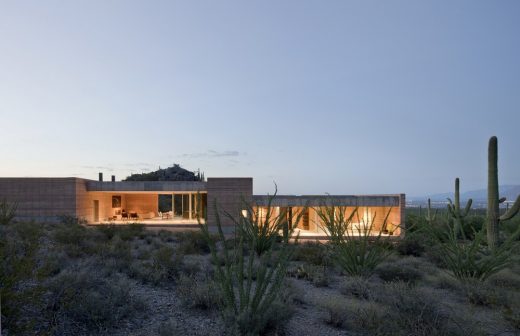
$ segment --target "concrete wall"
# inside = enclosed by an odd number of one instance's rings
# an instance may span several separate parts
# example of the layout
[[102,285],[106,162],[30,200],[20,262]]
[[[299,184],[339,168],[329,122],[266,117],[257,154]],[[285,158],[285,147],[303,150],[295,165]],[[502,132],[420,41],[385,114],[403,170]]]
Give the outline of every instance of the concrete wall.
[[154,216],[158,215],[158,194],[125,194],[126,203],[126,207],[124,209],[128,212],[136,212],[140,214],[151,212],[154,212]]
[[406,198],[405,194],[400,194],[400,201],[399,208],[400,212],[399,215],[399,219],[400,227],[396,231],[396,235],[401,235],[399,236],[404,237],[406,229],[405,223],[406,223],[405,211],[406,209]]
[[[89,222],[93,222],[93,194],[88,192],[87,191],[87,181],[83,180],[78,180],[80,181],[76,181],[76,217],[87,220]],[[102,218],[103,212],[100,204],[100,218]]]
[[64,215],[76,216],[76,185],[80,179],[74,178],[0,178],[0,200],[4,200],[12,203],[17,203],[17,220],[53,221],[57,221],[57,216]]
[[252,202],[253,182],[253,178],[208,178],[207,183],[207,192],[208,198],[207,215],[208,225],[213,227],[216,225],[215,216],[215,210],[214,206],[215,202],[220,216],[222,226],[233,227],[233,221],[226,217],[224,213],[227,212],[234,216],[239,216],[244,208],[244,201],[249,203]]

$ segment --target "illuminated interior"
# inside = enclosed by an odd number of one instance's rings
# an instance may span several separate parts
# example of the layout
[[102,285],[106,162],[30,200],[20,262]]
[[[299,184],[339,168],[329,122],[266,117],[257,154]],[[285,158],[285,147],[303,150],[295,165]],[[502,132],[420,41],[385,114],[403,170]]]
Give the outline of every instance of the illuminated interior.
[[146,224],[197,224],[199,218],[202,223],[206,215],[207,205],[207,194],[198,192],[154,193],[119,192],[115,193],[111,192],[91,192],[90,196],[92,200],[93,223],[106,223],[123,224],[131,222],[136,222]]
[[[357,213],[352,217],[347,234],[355,236],[363,235],[365,231],[370,235],[390,235],[398,236],[402,232],[399,226],[400,220],[400,209],[396,207],[373,206],[371,207],[357,207]],[[323,221],[318,214],[318,209],[315,207],[298,207],[272,207],[272,211],[271,220],[284,213],[292,227],[302,236],[326,236]],[[349,218],[356,208],[354,207],[335,207],[334,211],[336,218],[341,218],[338,211],[344,211],[343,218]],[[260,218],[261,223],[265,222],[267,207],[256,207],[255,210]],[[385,218],[388,213],[388,217],[385,224]],[[326,211],[322,206],[321,211]]]

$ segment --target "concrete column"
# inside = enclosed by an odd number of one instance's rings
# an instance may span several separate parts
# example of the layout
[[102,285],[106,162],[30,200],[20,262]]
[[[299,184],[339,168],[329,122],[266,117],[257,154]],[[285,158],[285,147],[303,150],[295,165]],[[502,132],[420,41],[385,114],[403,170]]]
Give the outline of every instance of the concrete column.
[[192,217],[192,195],[191,193],[187,194],[189,195],[189,218],[191,221]]

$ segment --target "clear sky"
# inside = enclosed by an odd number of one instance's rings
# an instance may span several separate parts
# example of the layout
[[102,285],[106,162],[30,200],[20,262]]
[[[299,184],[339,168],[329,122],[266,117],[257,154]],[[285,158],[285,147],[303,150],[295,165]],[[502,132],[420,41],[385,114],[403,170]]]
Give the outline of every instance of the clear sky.
[[147,171],[177,163],[189,170],[202,169],[207,176],[254,176],[254,193],[272,192],[274,180],[283,194],[319,194],[406,193],[413,196],[452,190],[454,177],[460,176],[462,190],[478,189],[486,186],[487,142],[491,134],[499,137],[500,184],[520,184],[520,1],[208,1],[93,1],[0,1],[0,176],[77,176],[96,179],[98,171],[121,178],[132,172]]

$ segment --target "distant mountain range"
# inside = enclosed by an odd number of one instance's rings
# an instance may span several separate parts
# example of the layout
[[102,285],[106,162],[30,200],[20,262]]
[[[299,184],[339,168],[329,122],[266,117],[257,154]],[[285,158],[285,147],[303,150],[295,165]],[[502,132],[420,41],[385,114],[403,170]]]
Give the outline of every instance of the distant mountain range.
[[[432,202],[441,202],[443,203],[447,201],[447,198],[451,198],[453,201],[454,196],[454,192],[447,192],[443,193],[428,195],[426,196],[408,197],[407,201],[411,203],[420,205],[426,203],[428,198],[430,198]],[[475,205],[487,203],[487,189],[477,189],[479,190],[474,190],[463,192],[460,195],[461,201],[466,201],[470,198],[472,199]],[[499,187],[500,197],[506,197],[507,201],[514,202],[520,193],[520,185],[503,185]]]

